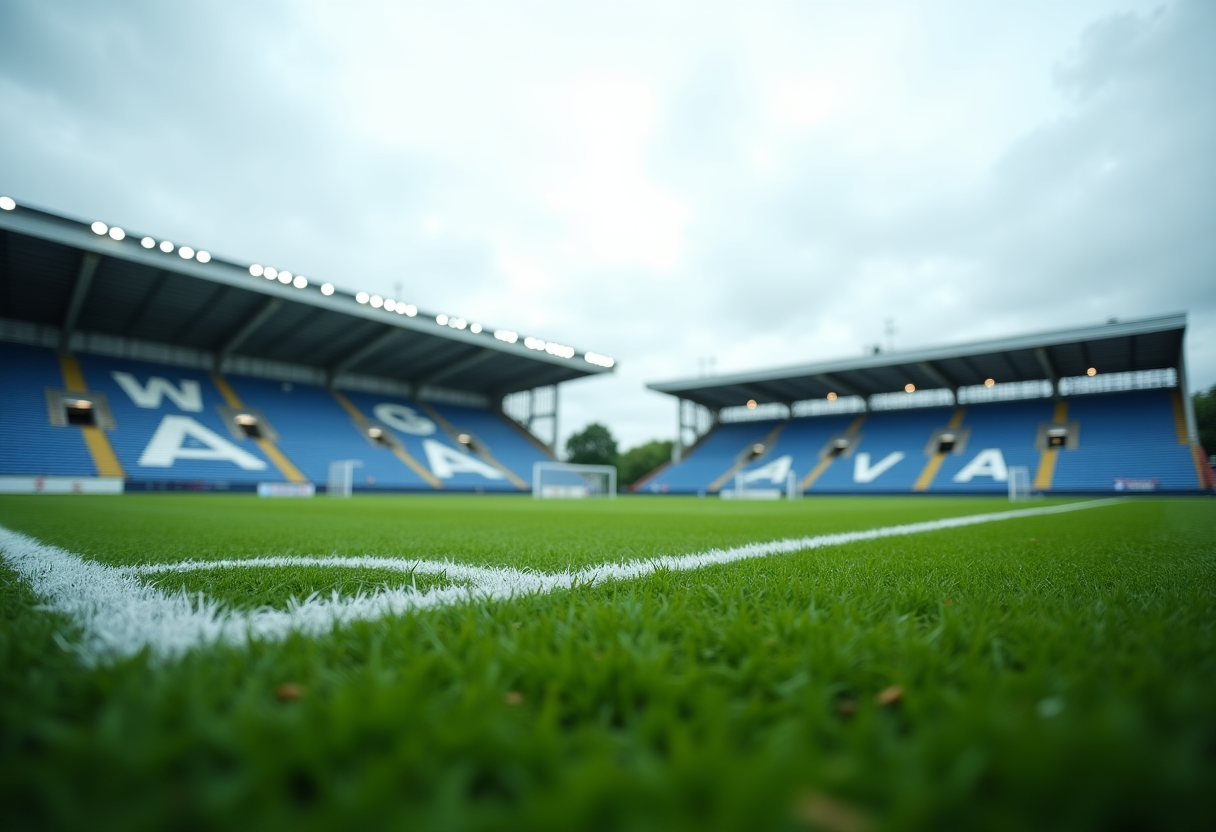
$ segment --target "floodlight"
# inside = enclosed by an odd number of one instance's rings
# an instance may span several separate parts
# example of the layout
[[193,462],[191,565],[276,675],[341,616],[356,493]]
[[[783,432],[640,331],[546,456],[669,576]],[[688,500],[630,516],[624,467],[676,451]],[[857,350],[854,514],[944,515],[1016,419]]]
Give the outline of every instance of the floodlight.
[[258,264],[254,264],[249,267],[249,271],[251,275],[255,277],[262,276],[264,270],[262,266]]
[[400,315],[403,315],[407,314],[407,309],[409,305],[403,302],[398,302],[395,309],[396,313]]
[[99,220],[92,223],[91,228],[94,233],[100,236],[104,236],[109,230],[107,225]]
[[[416,316],[418,311],[416,306],[412,304],[404,304],[404,311],[407,316],[412,317]],[[402,310],[403,306],[399,303],[398,308],[399,313]]]
[[372,308],[380,308],[383,304],[383,300],[380,296],[376,295],[372,295],[370,299],[369,298],[369,303]]
[[1087,369],[1087,375],[1091,377],[1096,376],[1097,372],[1096,368],[1092,367]]
[[257,417],[251,414],[240,413],[233,417],[235,422],[240,425],[256,425],[258,421]]
[[77,409],[91,409],[93,406],[93,402],[85,399],[79,399],[71,401],[65,402],[65,405]]
[[391,299],[385,299],[384,304],[384,310],[391,312],[395,311],[396,307],[396,301],[390,298]]
[[269,280],[273,280],[277,278],[278,272],[275,268],[267,266],[263,271],[263,276]]
[[991,378],[987,378],[984,382],[984,387],[990,388],[995,385],[995,381]]
[[914,384],[910,383],[907,383],[904,388],[905,392],[910,393],[915,392],[916,388]]
[[[146,249],[150,249],[154,248],[156,244],[154,239],[150,237],[144,237],[141,241],[141,246]],[[255,267],[251,267],[251,269]]]
[[524,344],[527,348],[540,351],[545,350],[546,345],[545,340],[529,336],[524,339]]
[[456,318],[449,321],[449,325],[453,328],[460,330],[466,329],[467,323],[463,318]]
[[367,304],[370,300],[368,293],[360,291],[356,296],[356,301],[361,304]]
[[471,444],[472,438],[468,433],[462,433],[457,436],[457,441],[461,444],[466,446]]
[[441,313],[435,316],[436,324],[442,325],[446,325],[449,319],[446,314]]
[[174,245],[172,242],[165,240],[160,243],[159,248],[162,252],[167,253],[171,253],[174,249]]
[[494,337],[498,340],[512,344],[517,342],[518,338],[518,334],[513,331],[502,329],[494,331]]
[[592,352],[589,352],[584,355],[584,360],[592,364],[607,368],[612,368],[615,364],[615,360],[608,356]]
[[307,279],[302,275],[297,275],[292,282],[295,288],[300,289],[306,288],[309,284]]
[[377,427],[370,427],[368,430],[368,435],[373,438],[379,438],[383,436],[383,430]]
[[476,334],[482,332],[482,325],[478,323],[472,323],[469,328],[471,333]]
[[207,263],[211,260],[211,255],[206,251],[199,251],[196,255],[196,260],[201,263]]
[[111,227],[109,230],[109,236],[116,241],[124,240],[126,235],[124,230],[119,227]]
[[0,196],[0,209],[8,211],[14,210],[16,206],[16,202],[11,197],[5,196]]
[[326,296],[329,296],[333,294],[336,288],[330,283],[324,283],[320,288],[321,293]]
[[291,272],[287,271],[280,271],[278,274],[278,279],[281,283],[285,284],[289,284],[292,282],[293,276]]
[[829,401],[833,401],[837,400],[837,394],[834,392],[828,392],[826,399]]
[[747,409],[755,409],[757,406],[757,402],[753,399],[749,399],[746,403]]
[[762,455],[765,451],[765,445],[762,443],[755,443],[752,447],[752,451],[753,455],[757,456]]
[[181,246],[178,250],[179,255],[184,259],[188,260],[193,258],[195,252],[191,247],[187,246]]

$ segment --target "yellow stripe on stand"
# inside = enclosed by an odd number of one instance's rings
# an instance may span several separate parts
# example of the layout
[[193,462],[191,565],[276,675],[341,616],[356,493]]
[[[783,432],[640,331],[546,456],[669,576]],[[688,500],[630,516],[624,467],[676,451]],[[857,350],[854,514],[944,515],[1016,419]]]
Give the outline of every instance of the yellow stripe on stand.
[[[277,447],[272,441],[265,437],[252,437],[263,453],[289,482],[303,483],[309,481]],[[244,409],[244,405],[227,381],[219,373],[212,373],[210,377],[230,408],[238,410]]]
[[[948,452],[939,451],[934,452],[932,456],[928,459],[924,468],[913,486],[914,491],[922,492],[928,490],[939,471]],[[961,425],[965,412],[965,408],[959,406],[954,412],[947,427],[956,431]]]
[[[1040,491],[1046,491],[1051,488],[1054,476],[1054,471],[1058,456],[1059,448],[1053,447],[1045,447],[1041,453],[1040,459],[1033,484],[1034,489]],[[1063,425],[1067,423],[1068,402],[1064,399],[1059,399],[1056,403],[1053,418],[1053,425]]]
[[[474,452],[477,456],[503,473],[518,490],[529,490],[530,486],[486,450],[478,447]],[[441,414],[422,401],[416,402],[429,417],[436,421],[450,438],[458,442],[459,431]]]
[[[125,473],[115,454],[106,434],[99,426],[80,426],[85,442],[99,476],[118,477],[125,477]],[[79,364],[75,357],[70,355],[60,355],[59,360],[66,391],[77,393],[87,393],[88,389]]]
[[[799,484],[800,491],[806,492],[822,474],[829,468],[836,457],[829,454],[825,456]],[[846,431],[849,436],[855,436],[868,414],[863,412],[857,416]]]
[[[389,446],[393,453],[433,488],[442,489],[445,485],[427,469],[415,459],[399,444]],[[352,417],[358,424],[365,425],[369,422],[350,400],[337,390],[330,390],[333,396]]]
[[1190,443],[1181,393],[1177,389],[1171,390],[1171,401],[1173,409],[1177,440],[1180,444],[1189,445]]

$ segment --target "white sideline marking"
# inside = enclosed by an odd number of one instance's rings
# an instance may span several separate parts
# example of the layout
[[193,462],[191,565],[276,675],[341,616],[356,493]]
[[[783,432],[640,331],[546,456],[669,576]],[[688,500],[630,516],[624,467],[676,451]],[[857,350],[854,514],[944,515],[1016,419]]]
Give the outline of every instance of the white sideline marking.
[[[280,641],[293,632],[317,637],[348,623],[479,600],[500,600],[523,595],[553,592],[599,582],[638,579],[662,570],[679,571],[868,540],[909,535],[1013,519],[1070,512],[1122,502],[1120,497],[1054,506],[963,516],[881,528],[748,544],[733,548],[628,562],[608,563],[576,571],[553,573],[465,565],[451,562],[374,557],[276,557],[213,561],[193,561],[118,568],[87,559],[0,526],[0,551],[11,566],[47,602],[43,608],[71,617],[83,632],[83,642],[75,648],[88,663],[133,655],[146,648],[155,656],[168,659],[203,644],[245,645],[251,640]],[[142,581],[139,576],[215,569],[316,566],[361,569],[387,569],[413,574],[442,575],[463,585],[420,590],[413,586],[387,588],[368,595],[319,597],[289,601],[287,609],[230,610],[201,595],[190,596],[184,590],[169,594]]]

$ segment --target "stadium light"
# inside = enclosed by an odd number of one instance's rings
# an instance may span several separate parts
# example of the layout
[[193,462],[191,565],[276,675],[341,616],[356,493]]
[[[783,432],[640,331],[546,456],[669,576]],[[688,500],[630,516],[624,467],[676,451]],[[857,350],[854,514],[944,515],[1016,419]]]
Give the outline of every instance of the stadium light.
[[258,264],[254,264],[249,267],[249,272],[252,276],[257,277],[262,276],[264,270],[262,266]]
[[100,236],[106,235],[109,230],[107,225],[100,221],[96,221],[91,224],[91,230],[96,234]]
[[372,308],[380,308],[383,304],[383,300],[380,296],[376,295],[372,295],[369,300],[369,303]]
[[119,227],[111,227],[109,230],[109,236],[116,241],[124,240],[126,235],[124,230]]
[[390,312],[394,312],[396,308],[396,300],[389,298],[391,299],[385,299],[384,304],[384,309]]
[[471,333],[476,334],[482,333],[482,324],[474,322],[476,323],[471,324],[469,328]]
[[1096,376],[1097,372],[1096,368],[1092,367],[1087,369],[1087,375],[1091,377]]
[[757,402],[753,399],[749,399],[746,403],[747,408],[754,410],[757,406]]
[[297,275],[292,282],[295,288],[300,289],[306,288],[309,284],[307,279],[302,275]]
[[293,276],[291,272],[287,271],[280,271],[277,278],[281,283],[285,284],[289,284],[292,282]]
[[6,196],[0,196],[0,209],[7,211],[11,211],[15,209],[16,203],[13,198]]
[[829,401],[837,401],[837,394],[831,391],[827,393],[826,398]]
[[494,332],[495,338],[506,343],[515,344],[518,340],[518,334],[513,331],[503,329],[499,329]]
[[442,326],[447,324],[449,319],[446,314],[440,313],[435,318],[436,323]]
[[987,378],[984,382],[984,386],[988,388],[992,388],[995,384],[995,380],[991,378]]
[[916,388],[914,384],[909,383],[905,385],[904,389],[906,393],[910,393],[915,392]]
[[356,296],[356,301],[360,304],[366,304],[369,302],[370,296],[365,292],[360,291]]
[[269,280],[273,280],[277,278],[278,272],[275,268],[267,266],[263,270],[263,276]]
[[187,260],[194,258],[194,250],[188,246],[181,246],[178,250],[179,256]]
[[166,240],[161,242],[159,247],[162,252],[167,253],[172,252],[174,248],[174,244]]
[[449,326],[453,328],[458,330],[462,330],[466,328],[467,322],[462,318],[457,318],[449,320]]
[[335,288],[332,284],[327,282],[323,284],[320,288],[321,293],[326,296],[330,296],[334,294]]
[[211,260],[211,255],[206,251],[199,251],[196,255],[196,260],[201,263],[207,263]]
[[[147,249],[151,249],[155,247],[156,243],[154,239],[150,237],[143,237],[140,243],[143,248]],[[255,267],[251,267],[251,269]]]
[[415,317],[418,312],[417,307],[413,304],[404,304],[398,303],[398,313],[403,313],[409,317]]
[[609,368],[615,366],[615,360],[608,356],[592,352],[588,352],[584,356],[585,361],[594,365]]

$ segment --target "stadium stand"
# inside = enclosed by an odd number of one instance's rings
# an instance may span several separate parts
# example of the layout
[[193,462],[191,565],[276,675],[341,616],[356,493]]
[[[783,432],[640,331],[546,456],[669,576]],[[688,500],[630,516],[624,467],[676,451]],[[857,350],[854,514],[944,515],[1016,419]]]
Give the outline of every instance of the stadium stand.
[[[90,491],[89,478],[131,489],[252,490],[262,483],[326,486],[332,462],[358,460],[352,483],[356,490],[528,492],[534,462],[552,459],[559,384],[614,371],[612,358],[443,313],[424,314],[415,304],[342,289],[258,264],[242,264],[96,222],[87,223],[7,201],[0,222],[0,486],[8,490],[41,490],[43,478],[74,478],[73,490]],[[506,415],[513,397],[523,399],[521,423]],[[548,424],[550,436],[536,436],[527,429]]]
[[[1186,316],[1171,316],[953,347],[715,378],[649,385],[680,399],[681,439],[687,442],[689,402],[712,413],[713,428],[677,460],[637,484],[641,493],[713,493],[736,487],[781,488],[792,470],[803,493],[1005,493],[1010,467],[1026,468],[1038,493],[1192,493],[1212,488],[1187,395],[1182,350]],[[748,455],[762,437],[772,437],[760,455]],[[776,407],[785,418],[750,418],[750,412],[770,416]],[[848,408],[835,391],[853,398]]]

